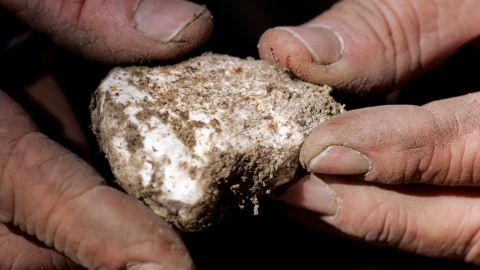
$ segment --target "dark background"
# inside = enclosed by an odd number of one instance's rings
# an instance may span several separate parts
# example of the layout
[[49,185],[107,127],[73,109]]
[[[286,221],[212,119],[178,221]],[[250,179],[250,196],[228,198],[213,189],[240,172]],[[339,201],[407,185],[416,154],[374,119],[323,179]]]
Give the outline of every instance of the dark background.
[[[295,222],[284,215],[277,205],[263,198],[259,216],[254,217],[248,212],[235,211],[224,222],[202,232],[188,233],[182,235],[199,269],[362,269],[474,269],[471,265],[459,261],[435,259],[402,253],[393,249],[365,244],[330,233],[313,230]],[[80,152],[62,139],[60,127],[40,108],[29,102],[20,89],[27,84],[42,74],[49,72],[54,74],[71,102],[92,144],[97,145],[88,128],[90,122],[88,108],[91,94],[112,66],[89,62],[50,43],[46,37],[35,33],[19,47],[2,52],[0,56],[0,86],[25,107],[35,119],[42,130],[58,141]],[[204,1],[215,16],[215,31],[211,40],[204,46],[186,57],[209,51],[244,57],[249,56],[258,57],[256,46],[259,36],[267,29],[274,26],[299,24],[317,15],[336,1],[301,1],[220,0],[216,1]],[[433,100],[466,93],[479,89],[478,68],[480,54],[477,49],[467,47],[436,69],[406,86],[399,96],[397,103],[420,104]],[[5,11],[0,9],[1,41],[5,48],[12,37],[29,29]],[[347,109],[376,105],[383,102],[383,98],[349,97],[334,92],[336,98],[347,105]],[[113,180],[108,165],[99,150],[95,148],[91,162],[109,181]]]

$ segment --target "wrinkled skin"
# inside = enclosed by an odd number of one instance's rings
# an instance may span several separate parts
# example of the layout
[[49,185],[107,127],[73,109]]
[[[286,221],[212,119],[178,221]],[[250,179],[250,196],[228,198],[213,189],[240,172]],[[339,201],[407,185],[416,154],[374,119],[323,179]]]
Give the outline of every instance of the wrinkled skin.
[[[311,173],[289,189],[280,199],[293,205],[311,210],[313,217],[294,213],[296,218],[314,225],[325,222],[344,233],[367,241],[378,242],[419,254],[462,259],[480,265],[480,194],[477,188],[480,184],[480,93],[436,101],[422,106],[390,105],[353,110],[322,123],[312,132],[302,147],[300,161]],[[396,1],[392,0],[346,0],[338,3],[325,13],[298,27],[269,29],[261,38],[259,48],[261,56],[272,63],[288,68],[302,79],[316,83],[326,83],[348,93],[377,94],[390,92],[439,63],[461,47],[475,40],[480,35],[480,2],[465,0]]]
[[[320,124],[307,140],[302,148],[301,161],[312,173],[291,187],[281,198],[291,204],[311,210],[316,218],[307,220],[315,225],[325,221],[345,233],[368,241],[379,242],[424,255],[460,258],[479,264],[480,199],[475,188],[480,181],[478,158],[478,93],[435,102],[422,106],[382,106],[351,111]],[[66,268],[80,265],[90,268],[116,268],[160,265],[174,269],[190,269],[193,265],[185,249],[174,232],[141,204],[121,193],[105,186],[102,180],[90,166],[38,132],[28,117],[6,94],[0,92],[0,210],[1,224],[0,268]],[[480,32],[480,2],[473,0],[427,0],[423,1],[367,0],[344,0],[327,12],[298,27],[269,29],[262,37],[259,44],[260,56],[273,64],[285,67],[304,80],[320,84],[329,84],[339,90],[355,94],[384,94],[397,89],[403,84],[439,63],[461,47],[477,38]],[[141,0],[101,1],[1,0],[0,3],[38,30],[47,33],[53,40],[90,58],[107,62],[133,62],[148,59],[174,59],[196,47],[208,38],[212,24],[209,11],[195,12],[194,20],[172,37],[158,32],[158,25],[168,25],[192,12],[192,6],[182,1],[157,0],[165,6],[154,10],[158,16],[151,16],[150,9],[142,9],[145,16],[140,22],[153,24],[151,28],[140,24],[135,15]],[[317,157],[324,149],[329,149],[319,162]],[[421,186],[406,185],[413,182],[425,184]],[[300,220],[307,221],[306,217],[297,215]]]
[[[193,269],[193,264],[185,247],[173,229],[138,201],[104,184],[104,180],[87,163],[41,133],[20,106],[0,90],[0,244],[0,269],[60,269],[82,267],[93,269],[173,269]],[[49,35],[53,40],[92,59],[113,63],[123,63],[151,59],[166,60],[175,58],[193,49],[208,39],[212,29],[212,20],[209,12],[200,6],[180,1],[158,1],[160,8],[152,9],[152,4],[143,9],[143,17],[134,16],[136,10],[140,8],[140,0],[107,1],[1,0],[1,4],[36,29]],[[36,89],[44,87],[48,97],[34,96],[34,100],[47,107],[66,101],[50,76],[45,76],[25,89],[32,94]],[[190,16],[190,22],[186,27],[175,29],[178,33],[174,37],[156,39],[158,25],[167,22],[174,26]],[[68,112],[51,111],[68,130],[79,130],[69,106],[59,105]],[[81,135],[66,131],[67,137],[80,144],[85,141]],[[142,20],[153,25],[154,32],[141,24]],[[150,10],[154,10],[158,16],[151,17]]]

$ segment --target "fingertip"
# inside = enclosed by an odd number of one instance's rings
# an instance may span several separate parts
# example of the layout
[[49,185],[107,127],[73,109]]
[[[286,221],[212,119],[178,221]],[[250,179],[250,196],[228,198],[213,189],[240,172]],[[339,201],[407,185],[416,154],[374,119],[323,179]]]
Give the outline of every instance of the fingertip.
[[167,43],[171,41],[192,23],[203,15],[207,11],[206,7],[187,1],[169,1],[147,0],[142,0],[135,10],[133,21],[133,25],[135,29],[147,37],[151,38],[160,42]]
[[349,112],[344,112],[340,118],[335,116],[321,123],[314,128],[307,137],[303,143],[301,149],[300,148],[299,160],[303,167],[307,170],[310,165],[311,160],[316,156],[317,156],[329,146],[332,145],[343,145],[347,142],[343,140],[342,135],[342,131],[337,134],[337,130],[342,130],[343,128],[341,123],[343,122],[341,118],[344,118],[346,113],[348,117]]
[[151,42],[155,43],[157,49],[164,47],[170,52],[171,56],[166,56],[166,58],[174,58],[181,55],[202,44],[208,40],[213,31],[213,16],[205,5],[201,5],[188,1],[175,1],[165,0],[161,1],[155,0],[143,0],[135,10],[135,12],[132,24],[136,31],[142,35]]
[[[205,5],[201,5],[188,1],[177,1],[165,0],[161,1],[153,0],[143,0],[135,9],[129,26],[125,31],[114,34],[115,39],[107,38],[106,46],[111,46],[120,47],[116,50],[110,50],[116,52],[115,59],[113,62],[133,62],[145,60],[159,60],[164,61],[176,59],[184,55],[203,44],[209,39],[213,32],[213,18],[211,13]],[[109,58],[101,58],[105,56],[109,57],[110,53],[101,53],[99,57],[101,61],[112,62]]]
[[286,190],[283,194],[278,197],[278,200],[316,213],[323,217],[333,217],[337,215],[340,210],[342,204],[340,199],[337,195],[321,178],[314,174],[310,174],[301,179]]
[[308,52],[313,63],[320,65],[329,65],[335,63],[343,56],[344,50],[344,42],[340,35],[327,26],[322,24],[316,25],[306,25],[294,27],[279,27],[276,29],[285,31],[291,35],[291,39],[299,42]]
[[267,30],[260,39],[258,46],[260,57],[265,60],[279,67],[288,69],[301,79],[316,84],[328,84],[335,87],[341,83],[340,73],[336,73],[336,69],[333,65],[343,57],[344,51],[344,45],[343,41],[339,35],[327,26],[321,25],[304,25],[295,27],[278,27]]
[[310,159],[308,163],[307,169],[309,172],[325,174],[342,175],[365,175],[371,170],[372,164],[368,157],[356,150],[342,145],[330,145],[323,150],[317,155]]
[[282,27],[277,27],[267,30],[261,37],[258,46],[259,54],[262,59],[282,68],[286,68],[290,70],[300,77],[302,73],[298,68],[300,63],[313,63],[314,61],[310,53],[304,45],[299,40],[294,38],[291,33],[287,31]]
[[196,14],[196,16],[194,20],[190,22],[174,37],[168,43],[169,49],[174,50],[179,50],[179,56],[189,52],[194,49],[200,46],[209,40],[213,32],[214,26],[214,22],[213,17],[211,13],[206,6],[202,6],[202,10],[200,14]]

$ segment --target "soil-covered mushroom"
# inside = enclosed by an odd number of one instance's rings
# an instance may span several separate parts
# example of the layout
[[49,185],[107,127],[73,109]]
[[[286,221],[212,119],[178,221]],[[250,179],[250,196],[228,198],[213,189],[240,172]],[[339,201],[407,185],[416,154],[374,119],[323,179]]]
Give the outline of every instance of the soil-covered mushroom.
[[327,86],[318,86],[295,79],[288,73],[260,60],[235,58],[230,56],[209,53],[172,66],[115,68],[96,90],[91,106],[93,130],[119,184],[130,194],[142,200],[158,214],[182,230],[191,231],[203,228],[219,220],[228,208],[235,205],[242,207],[249,202],[257,203],[257,195],[268,193],[274,188],[291,180],[299,168],[298,156],[301,144],[310,131],[320,122],[343,111],[343,107],[329,95],[331,88]]

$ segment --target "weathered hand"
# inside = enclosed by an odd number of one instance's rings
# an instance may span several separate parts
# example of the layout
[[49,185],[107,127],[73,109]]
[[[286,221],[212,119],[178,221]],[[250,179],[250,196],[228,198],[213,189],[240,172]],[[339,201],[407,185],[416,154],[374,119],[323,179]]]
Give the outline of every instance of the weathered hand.
[[80,1],[52,0],[0,0],[0,4],[4,5],[13,13],[39,31],[47,33],[54,41],[95,60],[110,62],[131,62],[150,59],[166,60],[175,58],[192,50],[208,39],[212,31],[213,21],[210,13],[206,7],[183,0],[112,0],[102,1],[84,0]]
[[[319,125],[310,135],[303,146],[300,159],[311,174],[292,186],[282,197],[286,202],[313,211],[319,218],[308,221],[319,224],[322,220],[347,234],[370,241],[380,242],[416,253],[434,256],[461,258],[480,265],[480,193],[477,187],[480,183],[480,120],[480,93],[433,102],[423,106],[391,105],[354,110],[335,117]],[[347,0],[337,4],[330,10],[304,25],[290,28],[275,28],[265,33],[259,45],[261,55],[266,59],[288,68],[303,79],[316,83],[326,83],[351,92],[387,92],[434,65],[480,34],[479,1],[431,1]],[[306,216],[296,215],[305,220]]]
[[[0,91],[0,243],[0,268],[20,269],[33,268],[46,269],[76,267],[115,269],[121,268],[142,269],[193,269],[193,264],[180,239],[170,227],[139,202],[120,192],[106,186],[100,176],[86,163],[39,132],[24,111],[4,93]],[[89,1],[60,1],[0,0],[2,4],[35,28],[48,34],[57,42],[73,49],[92,59],[109,62],[129,62],[151,59],[165,60],[177,57],[198,46],[208,38],[213,27],[209,11],[203,7],[186,1],[157,0]]]
[[55,268],[61,269],[74,266],[74,262],[88,268],[96,269],[103,267],[110,269],[124,268],[137,263],[154,263],[175,269],[191,269],[192,263],[184,246],[170,227],[139,202],[120,192],[106,186],[101,178],[89,165],[36,130],[34,125],[20,107],[5,94],[0,92],[0,222],[0,240],[1,268],[24,269],[29,267],[50,269]]
[[477,11],[480,5],[477,1],[459,0],[396,1],[390,0],[344,0],[334,5],[331,9],[303,25],[292,27],[279,27],[271,29],[264,33],[259,43],[259,53],[262,58],[289,69],[302,79],[315,83],[331,85],[335,88],[358,93],[387,92],[427,70],[447,57],[464,45],[480,35],[479,23],[480,15]]

